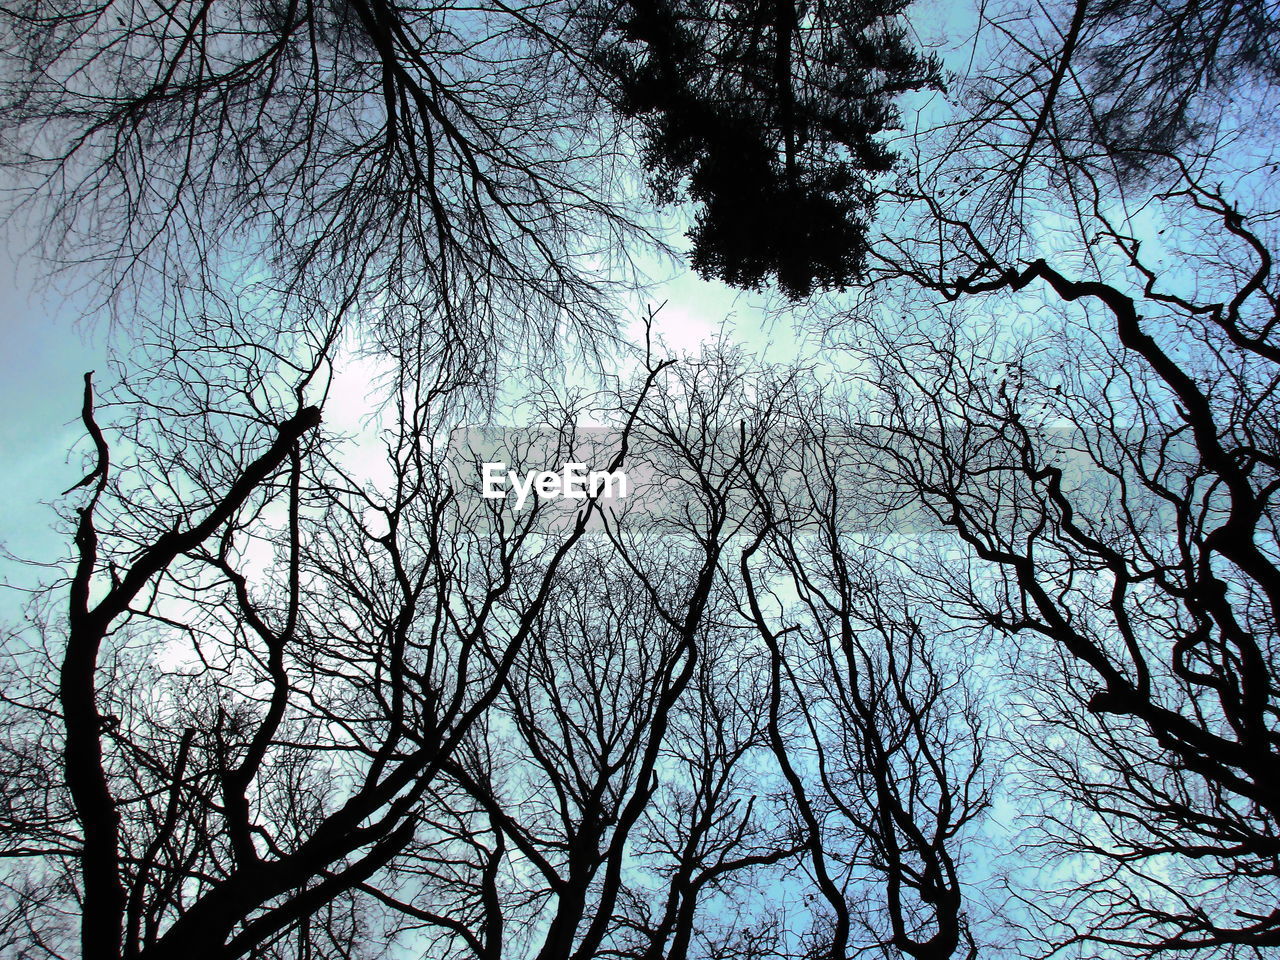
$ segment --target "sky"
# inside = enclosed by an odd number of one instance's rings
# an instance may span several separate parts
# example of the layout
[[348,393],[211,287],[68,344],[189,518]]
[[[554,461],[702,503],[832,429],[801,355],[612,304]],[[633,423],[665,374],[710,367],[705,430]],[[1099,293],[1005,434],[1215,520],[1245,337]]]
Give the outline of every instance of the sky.
[[[0,543],[8,553],[43,562],[52,561],[65,551],[65,537],[54,529],[59,520],[47,504],[80,479],[81,459],[71,448],[84,436],[79,417],[84,372],[105,367],[108,354],[101,324],[95,336],[88,325],[76,321],[83,309],[74,296],[61,294],[42,281],[42,266],[28,250],[31,240],[25,231],[10,224],[0,229],[0,409],[6,412],[0,419]],[[38,574],[7,557],[0,558],[0,584],[29,587]],[[0,593],[0,621],[11,617],[16,597],[11,586]]]

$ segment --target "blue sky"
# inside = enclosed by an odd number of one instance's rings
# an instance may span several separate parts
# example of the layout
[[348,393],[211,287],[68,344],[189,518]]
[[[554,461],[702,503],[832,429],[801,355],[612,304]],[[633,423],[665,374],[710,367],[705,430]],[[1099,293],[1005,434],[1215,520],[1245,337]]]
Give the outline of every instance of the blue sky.
[[[0,418],[0,504],[0,544],[18,556],[48,562],[65,552],[65,537],[53,530],[58,518],[46,504],[79,479],[80,459],[69,450],[84,433],[78,421],[83,372],[104,369],[107,357],[105,327],[98,323],[98,335],[92,335],[90,325],[76,322],[82,310],[74,296],[63,295],[41,281],[42,267],[27,249],[31,244],[25,230],[11,226],[4,229],[0,250],[0,408],[6,412]],[[17,585],[29,586],[38,574],[6,559],[0,559],[0,581]],[[12,590],[0,595],[0,619],[8,619],[14,608]]]

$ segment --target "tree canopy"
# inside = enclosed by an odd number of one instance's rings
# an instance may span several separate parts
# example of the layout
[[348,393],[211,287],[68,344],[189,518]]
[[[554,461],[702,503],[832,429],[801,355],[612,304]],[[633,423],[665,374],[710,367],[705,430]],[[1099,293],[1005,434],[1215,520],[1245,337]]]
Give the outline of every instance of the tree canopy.
[[915,50],[901,21],[906,3],[831,3],[810,7],[792,2],[677,2],[640,0],[593,10],[597,23],[592,57],[610,79],[607,95],[616,110],[639,121],[644,135],[644,160],[658,196],[668,202],[686,198],[696,205],[695,223],[690,232],[692,265],[702,276],[752,289],[772,279],[788,297],[799,300],[815,290],[843,289],[863,278],[877,179],[890,172],[897,158],[883,137],[901,123],[897,103],[903,92],[941,88],[940,62]]
[[[384,0],[62,6],[31,0],[5,10],[4,144],[66,260],[97,268],[135,343],[110,372],[77,383],[84,478],[58,499],[68,550],[5,636],[0,752],[0,944],[16,957],[112,960],[422,956],[482,960],[805,960],[1095,957],[1259,960],[1280,945],[1280,409],[1280,338],[1274,10],[1245,4],[982,4],[945,100],[916,113],[907,94],[941,91],[942,61],[921,52],[905,5],[671,2],[410,5]],[[653,198],[689,214],[692,267],[735,288],[775,286],[794,306],[799,359],[780,364],[726,338],[681,355],[662,346],[651,311],[630,344],[612,308],[657,228]],[[479,480],[491,460],[521,473],[580,463],[630,474],[630,496],[486,498]],[[357,347],[374,355],[375,415],[354,436],[335,426]],[[496,425],[475,394],[500,385],[525,424]]]

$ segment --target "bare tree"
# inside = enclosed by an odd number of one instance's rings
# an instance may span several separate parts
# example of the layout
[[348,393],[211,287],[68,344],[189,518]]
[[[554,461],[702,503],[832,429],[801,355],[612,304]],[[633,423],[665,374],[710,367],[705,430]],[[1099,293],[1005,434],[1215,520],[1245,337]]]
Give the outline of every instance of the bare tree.
[[884,539],[908,534],[889,525],[861,480],[870,472],[865,452],[843,412],[833,416],[817,403],[794,428],[801,440],[784,493],[756,484],[762,524],[741,553],[740,565],[752,621],[766,644],[771,665],[769,723],[772,747],[802,818],[816,884],[832,909],[830,927],[820,934],[814,955],[842,956],[854,950],[920,958],[976,957],[960,870],[968,828],[990,804],[989,775],[983,768],[987,734],[979,702],[963,678],[966,664],[948,648],[945,617],[927,617],[909,594],[910,573],[880,545]]
[[[423,808],[445,765],[498,698],[553,591],[558,569],[583,535],[598,500],[588,500],[560,536],[547,534],[542,503],[515,517],[491,501],[462,497],[449,476],[443,451],[430,452],[441,397],[426,367],[400,369],[383,486],[346,470],[319,433],[321,411],[300,399],[328,359],[319,351],[297,376],[285,367],[275,406],[253,407],[258,367],[225,352],[216,381],[176,381],[199,398],[173,456],[163,428],[182,408],[149,406],[112,442],[87,377],[82,419],[94,445],[83,503],[76,508],[74,567],[65,589],[66,613],[40,624],[50,642],[47,682],[33,690],[25,720],[60,719],[61,737],[39,749],[46,777],[66,778],[67,798],[17,806],[7,828],[10,856],[42,856],[44,868],[62,876],[61,910],[80,911],[81,956],[236,956],[280,949],[281,937],[308,941],[310,950],[348,950],[357,938],[345,904],[376,874],[413,846]],[[201,393],[241,394],[240,408],[221,419]],[[326,947],[317,918],[327,913],[339,939]],[[629,427],[623,422],[613,466],[624,456]],[[19,664],[39,663],[39,651],[17,649]],[[17,890],[22,911],[34,908]]]
[[325,305],[351,301],[348,317],[392,340],[408,331],[430,331],[438,367],[456,378],[492,378],[501,359],[531,359],[562,348],[601,349],[615,337],[609,284],[625,277],[628,245],[644,235],[614,180],[625,171],[608,117],[596,107],[568,30],[574,5],[420,7],[378,1],[305,2],[180,6],[128,2],[72,6],[35,3],[6,8],[0,108],[6,122],[6,159],[17,168],[58,260],[99,268],[122,317],[186,323],[225,300],[255,304],[269,331]]
[[[1040,338],[986,345],[969,318],[957,328],[921,326],[918,347],[880,361],[874,381],[884,401],[877,419],[894,479],[985,564],[980,575],[957,570],[948,589],[977,622],[1021,638],[1018,657],[1034,685],[1028,715],[1051,725],[1025,751],[1043,771],[1037,784],[1063,802],[1045,806],[1042,824],[1059,850],[1081,855],[1045,935],[1047,943],[1152,955],[1166,950],[1220,956],[1258,956],[1277,943],[1277,682],[1277,573],[1275,393],[1278,379],[1268,213],[1246,215],[1184,165],[1182,186],[1154,199],[1173,240],[1135,236],[1136,225],[1120,222],[1103,184],[1082,178],[1081,222],[1092,229],[1091,257],[1010,263],[985,244],[980,224],[954,217],[945,221],[958,243],[940,257],[962,250],[970,268],[907,256],[895,263],[911,281],[958,302],[1036,303],[1055,329],[1029,324]],[[1172,243],[1191,276],[1162,268],[1157,243]],[[1028,899],[1033,924],[1045,929],[1038,902]]]

